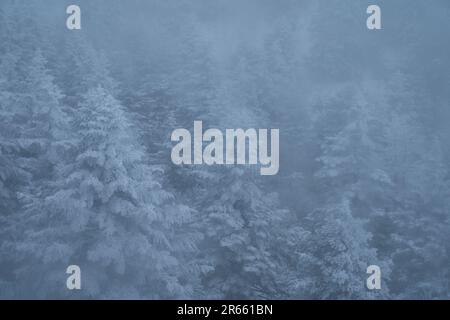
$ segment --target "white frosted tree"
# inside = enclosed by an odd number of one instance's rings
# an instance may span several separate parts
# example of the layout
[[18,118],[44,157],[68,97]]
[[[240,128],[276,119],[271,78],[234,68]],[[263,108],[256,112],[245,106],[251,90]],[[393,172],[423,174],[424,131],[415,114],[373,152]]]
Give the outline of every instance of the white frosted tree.
[[369,265],[379,265],[382,271],[383,279],[389,274],[388,266],[377,257],[377,251],[370,247],[371,234],[366,231],[364,221],[354,217],[351,206],[352,194],[342,194],[340,202],[336,201],[312,212],[308,216],[304,228],[311,231],[305,238],[303,244],[309,254],[304,257],[305,274],[309,279],[302,289],[306,292],[308,297],[318,299],[356,299],[387,298],[387,292],[384,281],[381,293],[377,292],[370,292],[366,287],[366,270]]
[[[172,193],[163,188],[163,168],[141,144],[137,131],[125,108],[116,98],[116,83],[109,74],[107,61],[92,48],[83,35],[71,37],[67,40],[64,53],[68,58],[67,64],[56,63],[56,81],[49,75],[42,52],[37,52],[29,63],[22,63],[15,75],[27,74],[26,78],[18,75],[11,104],[16,106],[14,115],[16,130],[11,131],[16,141],[27,153],[24,165],[32,173],[32,180],[21,193],[21,202],[24,208],[10,224],[13,237],[3,246],[10,251],[16,263],[16,296],[37,297],[67,297],[70,293],[65,287],[65,268],[70,264],[79,264],[82,269],[84,290],[74,297],[134,297],[157,298],[192,297],[197,293],[197,275],[201,268],[192,258],[198,236],[191,224],[191,209],[178,203]],[[55,85],[55,81],[61,83],[63,95]],[[61,100],[67,104],[67,108],[61,108]],[[37,267],[31,272],[29,265]]]
[[[188,264],[183,264],[176,258],[183,258],[194,246],[193,240],[186,237],[179,241],[177,232],[189,220],[190,212],[186,207],[174,204],[173,195],[163,190],[159,182],[159,167],[146,163],[145,156],[132,134],[132,129],[119,102],[100,86],[88,91],[78,110],[74,128],[77,132],[78,144],[73,161],[64,163],[57,168],[57,180],[48,183],[51,192],[31,203],[28,210],[24,214],[22,222],[28,226],[23,239],[18,246],[20,252],[29,259],[42,262],[37,266],[42,277],[34,281],[29,279],[26,273],[20,274],[21,280],[28,279],[37,296],[52,296],[64,293],[64,267],[72,263],[82,266],[85,290],[83,294],[93,297],[145,297],[149,298],[186,297],[192,294],[193,288],[185,283],[189,274],[195,274]],[[46,279],[46,285],[42,287],[40,279]]]
[[[210,166],[187,166],[174,168],[172,173],[180,185],[179,189],[197,211],[198,222],[205,235],[205,240],[201,246],[200,259],[212,268],[203,278],[204,297],[225,298],[279,298],[291,296],[296,280],[296,269],[290,267],[293,259],[291,253],[302,230],[295,226],[295,220],[287,210],[282,209],[276,194],[263,187],[259,172],[259,166],[250,165],[241,167],[228,166],[224,167]],[[226,128],[252,128],[267,127],[267,115],[260,107],[264,104],[258,82],[261,70],[257,68],[259,60],[248,51],[231,61],[232,67],[222,66],[219,78],[209,78],[207,71],[188,80],[201,88],[198,95],[188,97],[194,102],[198,99],[197,108],[192,112],[187,113],[193,120],[202,119],[205,127]],[[187,126],[193,126],[191,121]]]
[[[2,210],[2,249],[3,263],[9,263],[8,268],[11,272],[9,278],[12,283],[19,281],[20,275],[14,273],[28,261],[19,254],[18,240],[25,230],[26,225],[22,225],[25,208],[34,199],[47,190],[43,182],[52,177],[52,168],[71,146],[65,131],[68,123],[61,102],[62,95],[52,76],[48,72],[46,60],[40,50],[33,51],[26,47],[15,63],[8,67],[3,64],[3,69],[9,69],[5,74],[7,75],[2,92],[2,112],[4,123],[0,142],[1,146],[2,172],[1,176],[2,196],[8,197],[9,201],[1,202],[6,205]],[[16,290],[20,293],[18,286],[14,286]]]
[[419,298],[430,299],[448,297],[448,272],[445,266],[449,264],[448,245],[448,206],[447,195],[449,191],[448,172],[446,165],[444,144],[434,130],[423,125],[424,121],[421,117],[417,94],[409,89],[412,78],[403,73],[396,73],[391,79],[391,92],[385,96],[391,109],[386,132],[386,151],[383,156],[388,171],[390,183],[386,187],[384,194],[384,207],[380,207],[371,225],[375,243],[385,255],[392,259],[394,265],[391,283],[391,291],[400,298]]
[[[378,84],[368,80],[363,82],[356,88],[345,85],[329,90],[327,94],[321,94],[315,109],[316,129],[317,138],[321,141],[320,152],[317,159],[319,166],[315,174],[316,187],[320,194],[320,204],[307,216],[309,236],[306,243],[307,250],[313,259],[311,274],[317,280],[313,282],[312,294],[318,298],[349,299],[380,298],[387,297],[389,293],[387,285],[390,272],[390,262],[388,257],[379,257],[374,245],[368,224],[376,215],[382,203],[373,200],[384,198],[384,188],[388,188],[391,182],[381,155],[386,127],[383,115],[386,105],[368,89]],[[384,286],[380,292],[371,292],[365,287],[366,269],[371,264],[379,265],[383,271]]]
[[[65,294],[63,270],[70,264],[79,264],[83,271],[84,287],[83,296],[98,297],[140,297],[153,298],[190,297],[194,290],[192,278],[195,273],[194,267],[179,260],[186,256],[195,247],[194,238],[182,237],[180,231],[187,232],[183,225],[189,221],[190,211],[187,207],[175,204],[172,194],[163,190],[158,178],[160,174],[158,166],[148,164],[140,146],[136,143],[131,126],[119,102],[110,95],[107,90],[99,86],[88,91],[79,107],[73,124],[78,142],[73,161],[64,163],[57,168],[57,180],[48,183],[51,192],[31,203],[23,218],[23,223],[29,226],[19,247],[23,256],[32,257],[32,261],[41,261],[38,266],[40,277],[33,281],[25,274],[20,275],[22,280],[27,279],[37,296],[56,296]],[[41,287],[43,278],[47,284]]]

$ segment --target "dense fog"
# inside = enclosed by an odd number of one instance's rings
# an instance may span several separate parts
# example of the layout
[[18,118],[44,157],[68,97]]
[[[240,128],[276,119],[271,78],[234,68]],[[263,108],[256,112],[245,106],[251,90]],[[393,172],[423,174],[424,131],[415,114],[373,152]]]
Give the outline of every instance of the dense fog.
[[[446,0],[423,1],[415,0],[168,0],[24,1],[0,0],[0,298],[26,298],[251,299],[450,299],[450,41],[450,2]],[[279,129],[280,164],[278,174],[263,176],[256,165],[175,165],[171,159],[171,134],[177,127],[193,131],[195,121],[203,121],[203,128]],[[367,6],[377,3],[382,11],[382,30],[367,30]],[[81,7],[81,30],[68,30],[66,8],[73,3]],[[66,268],[73,264],[81,268],[82,290],[68,290]],[[380,266],[381,290],[369,290],[366,285],[368,265]]]

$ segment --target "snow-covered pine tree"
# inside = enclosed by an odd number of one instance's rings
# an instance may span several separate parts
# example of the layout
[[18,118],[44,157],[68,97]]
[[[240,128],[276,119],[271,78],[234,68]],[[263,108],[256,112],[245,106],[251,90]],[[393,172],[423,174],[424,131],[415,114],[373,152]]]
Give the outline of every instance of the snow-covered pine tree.
[[177,259],[186,255],[194,246],[193,239],[177,237],[183,225],[189,221],[190,213],[186,206],[174,205],[173,196],[161,188],[158,176],[159,167],[145,163],[145,155],[137,144],[130,124],[119,102],[110,95],[107,90],[100,86],[87,92],[78,110],[74,125],[79,142],[76,156],[72,162],[58,168],[58,180],[50,184],[53,189],[52,193],[32,204],[23,217],[23,222],[29,229],[19,247],[23,255],[39,262],[30,279],[23,272],[20,279],[27,280],[36,296],[64,296],[67,292],[63,285],[65,276],[62,272],[69,264],[79,264],[83,271],[84,286],[83,295],[91,297],[141,297],[154,298],[187,297],[193,295],[192,283],[187,283],[192,272],[189,264],[183,264]]
[[64,269],[72,263],[82,266],[85,289],[82,295],[93,297],[137,297],[156,298],[191,297],[195,295],[198,283],[197,276],[201,267],[195,264],[192,258],[198,235],[192,228],[191,219],[192,210],[176,201],[175,196],[162,186],[163,167],[142,147],[136,130],[124,107],[116,98],[116,82],[110,77],[106,60],[98,56],[84,36],[76,37],[67,43],[70,48],[67,53],[72,64],[55,73],[69,99],[65,99],[70,107],[67,113],[70,124],[64,132],[73,132],[74,146],[70,155],[59,162],[51,179],[40,183],[46,191],[31,199],[26,212],[22,216],[22,225],[31,225],[20,242],[21,255],[38,262],[41,277],[29,278],[26,269],[19,271],[21,280],[31,285],[23,287],[37,296],[66,296]]
[[449,191],[448,172],[446,168],[443,144],[432,128],[424,127],[417,102],[422,100],[410,86],[412,79],[410,75],[398,71],[392,75],[387,85],[391,90],[385,90],[385,98],[390,108],[386,130],[386,150],[383,156],[389,181],[383,194],[383,206],[380,206],[370,225],[374,238],[374,244],[378,247],[381,254],[392,260],[393,264],[390,287],[395,296],[403,298],[420,297],[425,299],[444,298],[448,297],[448,274],[446,266],[449,262],[448,245],[448,209],[447,195]]
[[314,259],[312,276],[316,279],[311,292],[316,298],[357,298],[386,297],[389,292],[385,281],[381,292],[370,293],[365,286],[366,268],[373,264],[378,265],[383,269],[383,280],[389,279],[390,267],[388,261],[379,258],[371,242],[372,237],[367,228],[367,222],[376,214],[379,203],[370,201],[380,197],[383,189],[389,181],[379,156],[384,128],[379,118],[383,111],[378,102],[368,95],[370,91],[364,90],[365,85],[369,86],[374,84],[369,81],[366,85],[364,81],[356,91],[351,87],[344,86],[340,89],[328,92],[329,98],[322,94],[316,109],[317,117],[317,138],[322,142],[320,154],[317,159],[320,165],[316,173],[316,190],[321,193],[321,204],[307,216],[307,229],[310,233],[310,238],[306,242],[309,253]]
[[[12,171],[16,165],[27,178],[26,182],[22,183],[16,192],[20,201],[14,214],[9,217],[7,222],[6,239],[2,247],[6,256],[23,268],[29,260],[21,254],[20,239],[28,230],[26,215],[27,206],[32,205],[48,191],[45,182],[53,177],[53,168],[67,153],[73,147],[68,137],[70,131],[66,131],[68,123],[60,101],[62,96],[59,89],[54,83],[52,76],[47,72],[46,61],[41,51],[37,50],[31,60],[21,59],[20,64],[14,71],[14,75],[10,80],[13,85],[9,102],[10,111],[12,111],[9,126],[8,138],[10,142],[10,149],[17,150],[14,154],[14,164],[11,168]],[[17,283],[20,282],[20,270],[15,276]],[[17,294],[21,295],[20,286],[16,286]]]
[[[192,199],[190,203],[197,209],[200,225],[205,235],[205,240],[199,257],[214,268],[202,278],[206,297],[227,298],[253,298],[286,297],[290,295],[289,285],[296,281],[289,263],[292,250],[299,233],[288,211],[280,208],[277,195],[260,187],[259,169],[255,166],[241,167],[186,167],[174,168],[174,175],[183,183],[180,187],[186,199]],[[206,75],[197,75],[191,80],[205,79],[199,94],[197,107],[195,111],[198,115],[189,113],[194,120],[197,115],[209,127],[222,128],[252,128],[267,127],[266,115],[262,108],[263,104],[261,91],[258,87],[258,57],[243,49],[243,54],[225,68],[218,70],[219,78],[211,79]]]
[[[0,152],[2,160],[1,181],[1,193],[3,197],[2,205],[4,210],[16,211],[9,207],[7,198],[10,200],[15,197],[13,190],[19,181],[26,182],[26,174],[19,161],[27,151],[20,141],[37,138],[34,133],[23,132],[29,129],[29,121],[36,118],[37,106],[31,114],[28,106],[40,104],[36,101],[25,101],[28,88],[22,88],[27,76],[34,73],[29,67],[34,59],[41,59],[40,52],[36,52],[35,47],[38,40],[32,37],[33,21],[28,21],[25,27],[21,25],[28,19],[27,15],[19,16],[19,12],[24,11],[28,5],[16,3],[6,2],[0,6],[0,37],[2,44],[0,51],[0,110],[1,114],[0,139]],[[20,44],[25,41],[27,45]]]
[[0,22],[1,26],[0,37],[2,44],[0,51],[0,123],[0,166],[1,212],[0,216],[1,224],[0,232],[2,240],[0,248],[2,274],[10,285],[2,284],[1,296],[10,297],[17,293],[16,272],[21,263],[17,250],[17,239],[25,228],[20,223],[25,204],[40,191],[39,182],[51,175],[51,154],[55,155],[52,145],[57,135],[65,129],[63,112],[60,103],[61,94],[47,68],[47,62],[39,45],[41,38],[40,29],[32,16],[31,3],[4,1],[0,9]]

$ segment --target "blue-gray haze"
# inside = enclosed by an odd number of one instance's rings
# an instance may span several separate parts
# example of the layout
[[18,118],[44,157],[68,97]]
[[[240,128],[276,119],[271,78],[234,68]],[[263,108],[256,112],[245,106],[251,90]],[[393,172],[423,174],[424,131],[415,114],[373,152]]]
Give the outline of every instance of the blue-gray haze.
[[[0,298],[61,298],[218,299],[222,298],[303,299],[450,299],[450,6],[449,0],[301,0],[170,0],[24,1],[1,0],[0,5]],[[179,127],[191,130],[196,119],[209,128],[280,128],[280,172],[275,176],[261,176],[255,166],[174,165],[171,160],[171,132]],[[382,30],[367,30],[367,5],[378,4],[382,11]],[[66,7],[75,3],[81,7],[81,30],[66,29]],[[81,267],[82,290],[68,290],[66,269],[70,264]],[[381,290],[367,290],[368,265],[381,267]]]

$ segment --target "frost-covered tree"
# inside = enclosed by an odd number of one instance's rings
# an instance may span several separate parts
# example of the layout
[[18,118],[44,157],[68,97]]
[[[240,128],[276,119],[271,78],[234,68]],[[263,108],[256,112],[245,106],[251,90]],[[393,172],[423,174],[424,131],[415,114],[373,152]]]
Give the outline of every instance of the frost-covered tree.
[[387,298],[387,292],[384,281],[381,293],[368,291],[365,281],[367,277],[366,270],[369,265],[379,265],[383,271],[383,280],[388,272],[387,266],[377,256],[377,251],[369,246],[371,235],[366,230],[363,221],[354,217],[351,204],[353,194],[342,194],[341,202],[336,201],[308,214],[304,228],[311,231],[304,239],[303,244],[307,253],[301,258],[305,269],[303,274],[307,280],[301,288],[308,297],[318,299],[356,299]]
[[[19,246],[23,255],[40,262],[39,272],[42,276],[33,281],[21,273],[21,279],[26,279],[32,284],[33,292],[38,296],[64,295],[65,289],[61,286],[64,276],[60,271],[70,264],[79,264],[83,270],[84,296],[97,297],[144,297],[151,298],[186,297],[193,294],[193,283],[187,281],[195,272],[188,263],[184,264],[179,260],[195,247],[194,238],[177,238],[183,225],[189,221],[190,213],[187,207],[175,204],[171,194],[163,190],[159,182],[157,166],[147,164],[145,156],[136,142],[130,125],[119,102],[101,86],[87,91],[73,123],[78,143],[74,160],[57,167],[58,179],[49,183],[53,190],[42,199],[37,199],[24,214],[23,223],[34,226],[26,234]],[[41,287],[43,278],[47,284]],[[44,223],[53,220],[52,224]]]
[[[52,72],[56,75],[56,81],[49,75],[41,50],[29,61],[23,59],[14,73],[16,84],[12,104],[16,106],[14,116],[18,120],[12,123],[22,130],[12,130],[13,134],[19,132],[15,142],[27,149],[26,169],[30,168],[32,180],[22,192],[21,203],[25,208],[10,222],[13,237],[5,245],[18,265],[15,271],[16,296],[39,297],[61,297],[69,294],[65,287],[65,268],[70,264],[78,264],[82,267],[84,292],[74,297],[135,297],[158,298],[191,297],[197,295],[199,265],[193,263],[192,254],[199,236],[190,225],[191,209],[177,202],[173,194],[162,186],[163,166],[156,164],[141,145],[139,137],[123,106],[116,98],[115,81],[110,77],[106,60],[91,47],[85,36],[68,37],[64,54],[68,59],[64,67],[57,63]],[[64,96],[55,85],[54,81],[60,82]],[[61,101],[68,103],[66,108],[61,108]],[[28,268],[32,265],[37,267],[32,273]]]
[[[198,213],[199,223],[205,236],[200,257],[212,269],[202,278],[206,297],[229,298],[254,298],[287,297],[292,293],[288,285],[294,286],[296,276],[290,266],[290,252],[296,246],[295,220],[287,210],[282,209],[276,194],[260,186],[259,168],[252,166],[242,168],[226,167],[222,168],[185,166],[174,168],[172,173],[175,181],[180,183],[179,189],[196,209]],[[207,126],[219,128],[252,128],[267,127],[266,114],[260,107],[264,104],[262,93],[258,85],[258,77],[261,73],[258,67],[259,59],[249,52],[228,62],[233,65],[220,70],[222,77],[218,79],[212,79],[206,75],[196,75],[191,81],[202,79],[207,83],[199,83],[201,88],[197,97],[198,105],[194,113],[187,113],[194,121],[197,113]],[[212,86],[208,95],[202,95],[203,89]]]
[[429,299],[448,296],[448,273],[445,267],[448,263],[448,220],[446,195],[449,189],[448,176],[442,144],[430,129],[421,125],[419,109],[415,101],[419,100],[416,93],[409,90],[408,85],[411,81],[405,74],[397,73],[391,80],[392,92],[388,92],[386,98],[391,109],[386,134],[386,151],[383,155],[386,164],[389,180],[384,192],[383,204],[373,218],[371,228],[375,236],[374,242],[382,254],[388,256],[394,264],[391,286],[392,291],[400,298],[419,297]]
[[[316,107],[317,121],[317,137],[322,142],[320,152],[317,159],[320,165],[316,173],[316,183],[321,195],[321,203],[307,216],[311,238],[308,247],[313,249],[311,254],[316,261],[313,276],[328,284],[326,289],[320,286],[312,290],[319,298],[366,298],[370,296],[363,280],[366,276],[365,271],[368,266],[374,264],[382,266],[384,280],[388,280],[390,271],[389,258],[384,260],[377,256],[377,252],[373,246],[367,224],[376,213],[381,203],[373,200],[384,198],[383,189],[391,182],[380,157],[385,129],[382,114],[384,106],[364,88],[377,84],[370,81],[360,85],[361,90],[355,91],[351,86],[328,92],[329,98],[322,93]],[[385,297],[388,293],[386,282],[378,297]]]
[[[9,76],[5,82],[5,91],[2,91],[2,112],[4,123],[2,127],[1,151],[2,165],[2,195],[8,198],[8,201],[2,202],[5,206],[2,211],[2,235],[4,239],[1,247],[3,262],[8,261],[13,265],[24,263],[18,255],[19,249],[16,242],[25,225],[21,225],[21,216],[28,201],[44,191],[45,187],[41,182],[51,177],[52,167],[63,154],[67,146],[67,124],[64,111],[60,101],[62,96],[46,66],[47,62],[39,49],[29,56],[29,52],[24,52],[13,68],[8,74]],[[17,276],[12,271],[9,278],[17,280]]]

